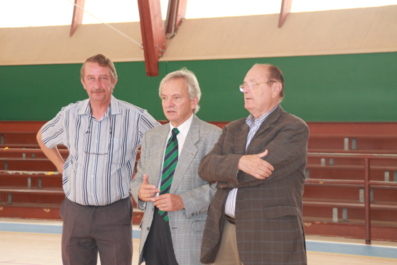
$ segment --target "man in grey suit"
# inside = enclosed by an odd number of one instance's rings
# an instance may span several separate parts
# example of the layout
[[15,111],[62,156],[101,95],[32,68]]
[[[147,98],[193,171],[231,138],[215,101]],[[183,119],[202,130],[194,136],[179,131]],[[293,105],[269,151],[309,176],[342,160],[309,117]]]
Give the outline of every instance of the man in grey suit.
[[209,154],[204,157],[199,168],[199,176],[208,182],[217,183],[217,191],[209,208],[206,226],[203,237],[201,259],[202,263],[256,265],[284,265],[289,264],[300,265],[307,264],[302,215],[302,200],[309,131],[306,123],[299,118],[285,112],[280,105],[283,95],[284,78],[280,69],[271,65],[256,64],[249,70],[240,89],[244,94],[245,107],[250,113],[249,117],[235,121],[224,127],[221,137]]
[[218,139],[221,131],[218,127],[202,121],[195,115],[199,108],[199,102],[201,94],[198,82],[194,74],[185,69],[169,73],[161,82],[159,92],[164,113],[169,123],[146,132],[142,140],[141,155],[138,165],[138,172],[131,185],[132,194],[140,209],[145,211],[141,226],[141,235],[139,265],[145,260],[146,265],[178,264],[183,265],[191,265],[200,264],[200,248],[209,204],[215,192],[215,186],[208,183],[198,176],[198,168],[201,158],[209,152]]

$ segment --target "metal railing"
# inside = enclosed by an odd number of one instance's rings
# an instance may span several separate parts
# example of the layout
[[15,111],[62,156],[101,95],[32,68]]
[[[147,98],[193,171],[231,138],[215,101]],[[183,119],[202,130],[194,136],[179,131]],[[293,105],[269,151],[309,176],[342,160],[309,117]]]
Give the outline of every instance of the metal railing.
[[[313,153],[309,152],[307,157],[332,158],[355,158],[364,160],[364,177],[363,181],[351,180],[332,180],[333,184],[347,185],[362,184],[364,185],[364,200],[365,222],[365,244],[371,244],[371,203],[370,192],[371,186],[379,186],[377,187],[387,186],[391,188],[397,188],[397,182],[372,181],[370,179],[370,161],[375,160],[383,159],[388,160],[397,160],[397,154],[374,154],[352,153]],[[314,181],[326,181],[323,179],[317,179]],[[397,168],[397,162],[396,165]],[[348,203],[345,204],[348,205]]]

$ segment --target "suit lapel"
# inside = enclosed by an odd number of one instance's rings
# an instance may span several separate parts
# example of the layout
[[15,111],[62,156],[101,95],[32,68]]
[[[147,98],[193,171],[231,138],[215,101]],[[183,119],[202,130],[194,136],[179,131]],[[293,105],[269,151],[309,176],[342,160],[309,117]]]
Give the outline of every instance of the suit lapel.
[[186,175],[186,172],[190,166],[197,152],[198,152],[197,143],[199,140],[200,127],[199,120],[194,114],[192,122],[185,140],[184,145],[182,149],[174,175],[173,180],[170,191],[170,193],[175,193],[179,184],[183,179]]
[[274,111],[267,117],[261,125],[258,130],[253,137],[251,141],[249,146],[248,146],[247,150],[249,150],[251,146],[251,143],[253,143],[255,139],[256,138],[258,137],[268,129],[272,123],[276,122],[280,116],[284,111],[281,106],[282,105],[278,105]]
[[235,154],[245,154],[246,150],[247,134],[248,136],[249,127],[245,121],[245,119],[244,119],[240,128],[240,130],[235,133],[234,144],[234,148]]
[[162,174],[162,168],[164,156],[166,142],[168,137],[168,135],[170,128],[170,126],[171,125],[167,124],[162,126],[159,129],[158,136],[157,134],[154,138],[153,136],[153,141],[151,147],[152,152],[151,153],[151,158],[149,158],[153,161],[162,161],[159,163],[152,163],[153,168],[153,172],[158,172],[158,174],[154,174],[153,176],[148,176],[151,177],[150,185],[155,185],[157,186],[160,183]]

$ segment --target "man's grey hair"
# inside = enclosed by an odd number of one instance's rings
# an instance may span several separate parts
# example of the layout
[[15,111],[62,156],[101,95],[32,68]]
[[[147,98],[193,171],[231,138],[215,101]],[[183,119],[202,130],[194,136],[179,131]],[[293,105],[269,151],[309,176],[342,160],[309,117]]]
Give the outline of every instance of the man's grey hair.
[[[160,83],[159,88],[159,95],[161,98],[161,89],[166,82],[171,80],[180,78],[185,80],[188,90],[188,94],[190,99],[193,100],[194,98],[198,98],[198,102],[200,102],[199,101],[201,97],[201,90],[199,86],[198,80],[193,72],[185,68],[182,68],[182,69],[172,72],[168,74],[164,77]],[[195,109],[194,108],[194,113],[198,112],[200,107],[198,103],[197,105]]]

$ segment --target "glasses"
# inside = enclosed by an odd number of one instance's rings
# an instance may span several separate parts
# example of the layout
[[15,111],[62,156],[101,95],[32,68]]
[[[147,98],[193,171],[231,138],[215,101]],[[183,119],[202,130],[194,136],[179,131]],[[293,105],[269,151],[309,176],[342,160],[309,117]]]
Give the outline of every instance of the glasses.
[[[107,152],[90,152],[91,142],[92,138],[91,131],[91,125],[92,121],[89,121],[88,129],[87,130],[85,134],[86,138],[86,149],[84,152],[89,155],[107,155],[111,147],[112,137],[112,123],[109,115],[110,122],[109,123],[110,130],[109,128],[109,142]],[[91,140],[88,139],[91,138]]]
[[264,83],[267,83],[268,84],[276,82],[277,81],[272,80],[271,81],[259,82],[251,82],[242,84],[239,86],[239,90],[242,92],[244,92],[244,88],[247,87],[250,89],[253,89],[254,87]]

